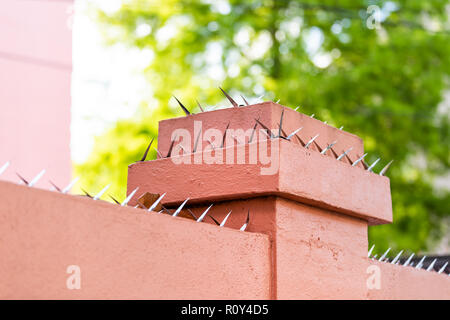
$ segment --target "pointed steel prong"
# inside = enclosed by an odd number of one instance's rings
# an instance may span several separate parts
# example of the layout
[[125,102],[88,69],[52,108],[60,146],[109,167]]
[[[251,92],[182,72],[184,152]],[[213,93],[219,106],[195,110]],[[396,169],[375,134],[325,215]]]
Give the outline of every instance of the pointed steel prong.
[[244,102],[248,107],[249,105],[249,103],[248,102],[242,94],[241,96]]
[[156,151],[159,157],[160,158],[164,158],[161,153],[160,153],[158,149],[154,148]]
[[114,196],[109,195],[109,196],[116,204],[121,205],[121,204],[118,200],[113,197]]
[[196,100],[196,101],[198,105],[198,106],[202,112],[205,112],[198,100]]
[[208,218],[209,216],[218,227],[220,224],[213,216],[209,215]]
[[10,163],[10,161],[7,161],[0,169],[0,175],[9,167]]
[[368,173],[369,171],[370,173],[375,166],[380,160],[380,158],[377,158],[367,169]]
[[337,159],[338,161],[342,159],[342,158],[348,154],[348,152],[350,152],[353,148],[354,147],[350,147],[350,148],[340,155]]
[[384,175],[389,168],[392,163],[394,160],[392,160],[380,171],[379,175],[382,176]]
[[280,119],[279,128],[278,137],[281,137],[282,135],[282,128],[283,122],[284,110],[283,108]]
[[226,137],[227,131],[230,125],[230,122],[228,122],[227,127],[226,127],[224,132],[222,141],[221,148],[224,148]]
[[301,107],[298,106],[293,110],[296,111]]
[[372,260],[375,260],[377,258],[378,254],[375,254],[372,258]]
[[188,109],[174,96],[173,96],[176,100],[184,112],[187,116],[191,114],[190,113]]
[[280,99],[279,99],[274,103],[277,103],[277,105],[280,101]]
[[265,94],[260,95],[257,99],[258,100],[264,101],[261,99],[263,98]]
[[305,145],[305,149],[306,147],[308,149],[311,144],[319,135],[318,133],[317,135],[310,139],[312,140],[308,141],[309,142]]
[[322,122],[325,124],[327,124],[327,121]]
[[93,197],[93,200],[99,200],[102,195],[109,189],[110,185],[109,183],[107,186],[103,188],[100,192]]
[[42,177],[45,173],[46,171],[44,168],[37,176],[30,181],[28,185],[29,187],[33,187]]
[[369,258],[371,254],[375,246],[375,245],[374,243],[368,252],[368,256]]
[[63,195],[64,194],[68,193],[77,182],[78,182],[79,178],[80,177],[77,177],[73,179],[62,191]]
[[188,197],[177,209],[172,216],[175,217],[179,214],[182,209],[189,199]]
[[426,256],[424,256],[417,264],[415,268],[416,269],[418,269],[422,267],[423,263],[424,259],[425,261]]
[[156,209],[156,207],[164,197],[166,194],[167,193],[163,193],[150,207],[148,210],[148,211],[152,211],[155,207]]
[[144,154],[140,161],[143,162],[141,161],[145,161],[148,154],[150,148],[154,140],[154,139],[153,137],[145,152],[144,153]]
[[343,126],[342,126],[338,129],[341,130],[345,127]]
[[287,136],[286,139],[289,140],[301,130],[304,128],[302,127],[301,127],[297,129]]
[[194,153],[198,150],[197,149],[198,145],[200,136],[201,136],[201,131],[199,131],[198,135],[194,144],[193,154]]
[[315,114],[314,113],[309,117],[314,118]]
[[427,271],[431,271],[433,268],[437,260],[437,258],[435,258],[431,263],[426,270]]
[[254,134],[256,130],[256,128],[258,124],[255,120],[255,124],[254,126],[248,142],[249,143],[251,143],[253,139]]
[[273,135],[270,129],[257,119],[255,119],[258,124],[262,126],[261,127],[267,131],[267,135],[271,138],[273,138]]
[[92,195],[90,195],[87,191],[82,188],[81,189],[85,195],[86,196],[92,199],[93,198]]
[[233,100],[231,96],[229,96],[220,86],[219,88],[230,102],[233,106],[234,107],[238,107],[238,104]]
[[336,141],[334,141],[327,146],[326,148],[321,151],[321,154],[324,154],[337,143],[337,139]]
[[246,220],[246,221],[242,227],[241,226],[240,231],[245,231],[249,223],[250,218],[249,214],[249,210],[248,209],[248,214]]
[[179,144],[180,147],[183,152],[183,154],[187,153],[187,152],[181,144]]
[[392,248],[388,248],[384,254],[380,257],[379,261],[382,262],[388,253],[391,249]]
[[16,171],[16,174],[26,186],[27,185],[30,183],[18,173]]
[[232,210],[229,211],[229,212],[220,224],[219,226],[222,227],[224,226],[227,220],[228,219],[232,212]]
[[365,154],[356,160],[352,165],[352,166],[356,166],[359,162],[363,160],[365,156],[367,156],[368,153],[365,153]]
[[126,206],[128,203],[139,189],[139,187],[138,187],[132,191],[121,204],[121,206]]
[[404,250],[401,250],[395,257],[392,261],[391,264],[396,264],[396,263],[399,259]]
[[176,136],[174,140],[173,139],[169,148],[169,149],[168,153],[166,157],[167,158],[171,157],[171,155],[174,145],[176,138]]
[[57,185],[50,180],[49,181],[49,182],[53,187],[55,190],[61,193],[62,191]]
[[197,222],[201,222],[204,218],[213,205],[212,203],[202,214],[197,220]]
[[188,208],[187,209],[188,213],[196,220],[198,219],[194,213]]
[[438,274],[442,273],[445,269],[449,262],[448,261],[439,269]]

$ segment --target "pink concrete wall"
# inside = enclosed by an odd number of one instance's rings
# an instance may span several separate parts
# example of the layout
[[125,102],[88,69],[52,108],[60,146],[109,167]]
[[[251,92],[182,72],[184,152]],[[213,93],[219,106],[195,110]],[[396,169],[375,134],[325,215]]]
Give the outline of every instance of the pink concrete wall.
[[[71,174],[70,145],[70,107],[71,103],[70,88],[72,49],[71,30],[67,27],[72,1],[17,0],[1,0],[0,6],[0,166],[11,160],[11,166],[1,178],[18,182],[15,170],[29,180],[43,169],[47,169],[47,176],[60,185],[68,184]],[[37,183],[39,187],[49,188],[48,178]]]
[[[262,234],[243,232],[227,228],[219,228],[206,223],[197,223],[191,220],[148,212],[140,209],[126,208],[77,196],[64,195],[4,182],[0,183],[0,299],[26,298],[31,299],[258,299],[270,299],[270,245],[268,236]],[[66,286],[67,275],[66,270],[69,265],[78,265],[81,269],[81,290],[69,290]]]

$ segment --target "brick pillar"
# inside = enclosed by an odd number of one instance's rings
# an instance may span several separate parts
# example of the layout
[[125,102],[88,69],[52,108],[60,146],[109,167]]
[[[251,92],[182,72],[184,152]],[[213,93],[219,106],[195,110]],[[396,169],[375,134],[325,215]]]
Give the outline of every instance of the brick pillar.
[[[160,122],[158,146],[160,152],[165,156],[170,149],[172,139],[176,137],[171,157],[129,165],[128,193],[139,186],[140,192],[167,193],[163,205],[174,209],[189,196],[188,208],[198,215],[212,203],[211,215],[220,222],[231,209],[233,211],[225,227],[241,228],[250,210],[250,222],[246,231],[269,234],[271,242],[271,297],[275,299],[348,298],[360,299],[367,296],[366,280],[367,254],[368,245],[367,232],[368,225],[392,223],[392,213],[389,178],[365,171],[362,163],[351,167],[350,162],[363,154],[363,144],[360,138],[272,102],[267,102],[256,105],[213,111]],[[302,126],[301,131],[289,141],[280,138],[266,139],[258,124],[257,134],[249,144],[251,133],[257,119],[277,134],[283,110],[283,130],[287,135]],[[223,134],[227,127],[234,130],[241,129],[248,134],[227,131],[224,148],[220,148]],[[347,158],[337,161],[335,156],[350,148],[354,148]],[[261,148],[266,146],[270,161],[261,163]],[[323,155],[319,152],[334,140],[338,142]],[[223,164],[209,164],[212,157],[222,158]],[[303,145],[318,134],[316,140],[307,148]],[[205,135],[211,134],[212,149]],[[233,154],[234,161],[227,161],[227,154]],[[243,163],[238,162],[238,155],[245,155]],[[257,152],[256,162],[251,163],[251,159]],[[197,143],[199,128],[203,129]],[[204,222],[214,223],[209,217]],[[216,129],[216,140],[213,131],[207,129]],[[192,154],[195,144],[198,150]],[[182,217],[190,217],[186,212]]]

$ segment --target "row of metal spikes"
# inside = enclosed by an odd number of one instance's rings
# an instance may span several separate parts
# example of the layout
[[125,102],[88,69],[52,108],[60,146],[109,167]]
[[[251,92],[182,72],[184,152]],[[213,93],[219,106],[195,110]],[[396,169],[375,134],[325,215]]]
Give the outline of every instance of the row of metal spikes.
[[[22,177],[20,174],[16,173],[22,182],[29,187],[33,187],[44,175],[46,171],[44,168],[39,174],[29,181]],[[55,190],[61,193],[66,194],[70,191],[80,178],[77,177],[70,182],[66,187],[62,188],[59,187],[51,181],[48,182],[55,188]],[[82,189],[84,195],[94,200],[99,200],[112,185],[108,184],[101,191],[94,195],[89,194],[88,192]],[[157,212],[159,214],[165,212],[176,218],[188,201],[188,197],[172,214],[168,209],[161,205],[163,209]],[[128,195],[124,201],[120,202],[110,195],[110,197],[117,205],[126,206],[140,188],[138,187]],[[210,210],[214,206],[212,204],[198,217],[189,209],[187,209],[188,213],[198,222],[202,222],[205,218]],[[218,222],[212,215],[208,215],[213,221],[216,224],[220,227],[224,227],[232,211],[230,210],[222,222]],[[147,210],[152,213],[167,193],[163,193]],[[248,210],[247,219],[240,229],[240,231],[245,231],[250,221],[250,214]],[[9,167],[10,163],[8,160],[0,169],[0,175]],[[138,204],[135,208],[141,208]]]
[[[423,256],[419,262],[414,267],[414,263],[412,260],[415,254],[413,253],[407,258],[405,262],[401,264],[400,258],[404,250],[401,250],[390,262],[392,264],[397,265],[401,265],[405,267],[413,267],[417,269],[421,269],[425,260],[427,256]],[[387,258],[388,253],[390,252],[391,248],[388,248],[377,260],[378,254],[371,256],[374,249],[375,245],[373,245],[368,252],[368,258],[382,262],[390,263],[389,262],[389,258]],[[429,265],[426,269],[426,271],[430,271],[434,270],[434,266],[438,258],[435,258]],[[439,274],[443,272],[449,263],[447,262],[436,272]],[[450,276],[450,272],[448,275]]]

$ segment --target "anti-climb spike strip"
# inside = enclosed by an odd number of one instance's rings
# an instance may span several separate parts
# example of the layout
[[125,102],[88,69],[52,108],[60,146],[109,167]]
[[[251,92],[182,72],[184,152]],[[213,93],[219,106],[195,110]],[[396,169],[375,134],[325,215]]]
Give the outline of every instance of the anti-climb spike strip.
[[352,165],[352,166],[356,166],[356,164],[357,164],[364,159],[365,155],[366,157],[368,153],[365,153],[365,154],[356,160]]
[[329,144],[326,148],[321,151],[321,154],[324,154],[337,143],[337,140]]
[[9,167],[10,163],[10,161],[7,161],[0,169],[0,175],[3,174],[4,171]]
[[286,137],[286,140],[289,140],[301,130],[304,128],[302,127],[301,127],[297,129],[290,134]]
[[428,267],[426,270],[427,271],[431,271],[433,268],[437,260],[437,259],[436,257]]
[[219,88],[230,102],[233,106],[234,107],[238,107],[238,104],[233,100],[231,96],[229,96],[220,86]]
[[30,181],[28,185],[29,187],[33,187],[42,177],[45,173],[46,171],[44,168],[37,176]]
[[63,194],[67,194],[78,181],[79,179],[79,177],[77,177],[73,179],[62,191]]
[[418,269],[422,267],[423,263],[424,259],[425,261],[426,256],[424,256],[418,263],[415,268]]
[[374,243],[368,252],[368,256],[369,258],[371,254],[375,246],[375,245]]
[[196,100],[196,101],[198,105],[198,106],[202,112],[205,112],[198,100]]
[[318,133],[316,136],[315,136],[309,141],[308,142],[305,146],[305,148],[307,148],[308,149],[310,145],[319,135]]
[[379,175],[382,176],[384,175],[389,168],[392,163],[394,160],[392,160],[380,171]]
[[284,109],[283,109],[281,114],[279,126],[279,130],[278,137],[281,137],[282,135],[282,129],[283,119],[284,113]]
[[244,102],[248,107],[249,105],[249,103],[248,102],[242,94],[241,96]]
[[202,214],[197,220],[196,222],[201,222],[204,218],[213,205],[212,203]]
[[167,193],[163,193],[150,207],[148,210],[149,211],[154,211],[152,210],[156,208],[156,207],[164,197],[166,194]]
[[176,100],[184,112],[187,116],[191,114],[187,108],[174,96],[173,96]]
[[126,206],[128,203],[139,189],[139,187],[138,187],[132,191],[121,204],[121,206]]
[[408,266],[415,254],[413,252],[405,262],[403,265],[404,266]]
[[350,152],[353,148],[354,147],[350,147],[350,148],[341,154],[337,159],[339,161]]
[[369,171],[370,173],[375,166],[380,160],[380,158],[377,158],[367,169],[368,173]]
[[384,254],[380,257],[379,261],[382,262],[388,253],[391,249],[392,248],[388,248]]
[[141,161],[145,161],[148,154],[150,148],[154,140],[154,139],[153,137],[145,152],[143,156],[140,161],[143,162]]
[[250,216],[249,215],[249,211],[248,209],[248,214],[246,220],[246,221],[242,227],[241,226],[240,231],[245,231],[249,223]]
[[296,111],[301,107],[298,106],[293,110]]
[[439,269],[438,274],[442,273],[445,269],[448,264],[448,261]]
[[107,186],[103,188],[100,192],[93,197],[93,200],[99,200],[102,195],[109,189],[110,185],[109,183]]
[[230,125],[230,122],[228,122],[227,127],[225,129],[223,136],[221,147],[222,148],[224,147],[226,138],[227,131]]
[[396,263],[399,259],[404,250],[401,250],[392,261],[391,264],[396,264]]
[[179,214],[182,209],[189,199],[188,197],[177,209],[172,216],[175,217]]
[[225,224],[230,215],[231,215],[232,211],[230,210],[229,212],[220,224],[219,227],[223,227]]
[[176,138],[176,136],[174,140],[173,139],[169,148],[169,150],[166,157],[167,158],[171,157],[171,155],[174,145]]

